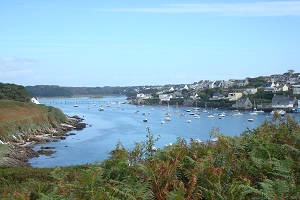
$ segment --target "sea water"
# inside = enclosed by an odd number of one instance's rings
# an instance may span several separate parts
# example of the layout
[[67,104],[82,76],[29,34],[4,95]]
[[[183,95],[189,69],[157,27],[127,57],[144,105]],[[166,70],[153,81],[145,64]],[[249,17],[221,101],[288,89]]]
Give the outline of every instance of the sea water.
[[[238,136],[244,131],[248,129],[252,130],[260,125],[266,120],[271,120],[270,114],[266,113],[255,115],[250,115],[248,110],[244,112],[240,111],[243,115],[239,116],[234,115],[235,112],[228,110],[207,109],[208,112],[203,112],[203,107],[197,112],[190,107],[160,106],[138,106],[130,104],[124,104],[126,97],[115,97],[95,98],[83,97],[81,98],[46,98],[38,100],[43,104],[59,108],[66,114],[70,116],[76,115],[84,119],[87,124],[87,128],[80,130],[74,130],[68,133],[75,133],[75,135],[70,135],[64,140],[36,145],[33,149],[38,150],[43,146],[49,146],[54,147],[55,153],[49,156],[44,155],[28,160],[33,167],[52,167],[101,162],[109,156],[109,152],[115,148],[118,142],[121,142],[124,147],[128,149],[134,148],[136,142],[146,141],[148,128],[155,138],[161,137],[155,145],[158,148],[163,148],[165,144],[174,143],[178,138],[182,138],[188,141],[192,138],[206,141],[210,139],[212,130],[217,131],[221,134],[232,136]],[[169,111],[171,121],[163,121]],[[200,118],[196,119],[192,113],[196,114],[199,112]],[[296,120],[300,121],[298,114],[290,114],[295,116]],[[226,117],[218,117],[223,111]],[[99,107],[104,108],[104,111],[99,111]],[[213,118],[208,118],[207,115],[213,115]],[[249,123],[249,119],[254,120]],[[146,118],[147,122],[144,122]]]

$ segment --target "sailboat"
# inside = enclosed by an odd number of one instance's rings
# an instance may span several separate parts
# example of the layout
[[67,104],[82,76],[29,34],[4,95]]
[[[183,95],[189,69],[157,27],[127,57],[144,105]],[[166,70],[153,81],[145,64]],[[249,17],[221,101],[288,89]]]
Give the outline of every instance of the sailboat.
[[257,115],[258,113],[256,111],[255,100],[254,102],[253,111],[250,111],[249,114],[252,115]]
[[206,117],[209,118],[214,118],[215,117],[212,112],[213,112],[211,107],[211,114]]

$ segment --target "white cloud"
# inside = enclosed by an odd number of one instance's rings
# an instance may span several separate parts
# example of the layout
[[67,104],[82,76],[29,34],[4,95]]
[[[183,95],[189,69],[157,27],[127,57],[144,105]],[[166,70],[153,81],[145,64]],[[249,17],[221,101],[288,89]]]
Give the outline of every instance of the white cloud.
[[149,8],[124,8],[104,9],[100,9],[100,11],[121,12],[136,12],[159,13],[197,13],[217,15],[226,16],[246,16],[250,17],[263,16],[300,16],[300,1],[281,1],[279,2],[263,2],[241,3],[211,3],[189,4],[173,4],[163,5],[159,7]]
[[34,73],[32,68],[35,64],[36,62],[33,60],[29,59],[10,57],[6,57],[8,58],[0,58],[0,77],[1,79],[14,78],[30,74]]

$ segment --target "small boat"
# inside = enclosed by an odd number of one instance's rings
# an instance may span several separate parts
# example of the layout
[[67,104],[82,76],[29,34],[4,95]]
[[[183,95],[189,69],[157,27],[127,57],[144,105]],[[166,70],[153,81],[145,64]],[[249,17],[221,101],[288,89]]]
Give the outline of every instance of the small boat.
[[209,140],[212,142],[217,142],[218,140],[217,136],[216,138],[213,138]]
[[195,119],[200,119],[200,116],[196,114],[194,116]]
[[187,120],[187,123],[191,123],[191,120]]
[[239,112],[235,113],[234,112],[233,116],[242,116],[243,114]]
[[157,151],[158,149],[154,146],[152,146],[151,149],[153,151]]
[[219,113],[219,117],[225,117],[226,116],[224,112],[220,114]]
[[199,139],[195,139],[195,141],[194,142],[198,144],[200,144],[205,143],[203,141]]
[[208,115],[207,118],[214,118],[216,116],[212,115]]
[[253,111],[248,113],[251,115],[257,115],[259,113],[255,111]]
[[274,110],[270,113],[274,115],[276,113],[277,113],[282,116],[284,116],[286,112],[287,111],[281,110]]
[[161,123],[162,124],[166,123],[162,120]]
[[164,121],[171,121],[171,118],[170,117],[166,117],[165,116]]
[[99,111],[104,111],[104,108],[103,107],[99,107]]
[[148,121],[145,117],[143,120],[143,122],[147,122]]
[[253,122],[255,120],[251,118],[250,119],[249,117],[248,122]]
[[73,107],[77,107],[79,106],[75,104]]

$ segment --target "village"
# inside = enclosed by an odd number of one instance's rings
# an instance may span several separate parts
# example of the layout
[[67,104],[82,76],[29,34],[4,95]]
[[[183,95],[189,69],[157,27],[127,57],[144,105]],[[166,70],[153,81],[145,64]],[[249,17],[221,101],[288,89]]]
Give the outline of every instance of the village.
[[290,69],[288,73],[271,75],[269,76],[262,76],[255,78],[249,78],[233,80],[233,79],[227,81],[223,80],[202,80],[190,84],[155,86],[140,87],[136,90],[137,94],[135,98],[133,98],[132,103],[139,104],[157,104],[161,105],[164,104],[188,106],[211,107],[218,107],[227,109],[256,110],[260,110],[271,111],[277,109],[282,109],[288,112],[298,112],[300,104],[299,100],[300,94],[300,73],[295,73]]

